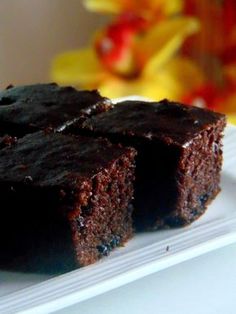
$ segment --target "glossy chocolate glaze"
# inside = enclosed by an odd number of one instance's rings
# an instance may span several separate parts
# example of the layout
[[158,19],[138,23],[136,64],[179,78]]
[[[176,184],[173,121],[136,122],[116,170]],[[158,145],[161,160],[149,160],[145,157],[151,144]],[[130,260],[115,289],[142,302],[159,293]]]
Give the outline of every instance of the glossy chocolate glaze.
[[190,141],[201,131],[208,128],[219,120],[225,120],[225,116],[222,114],[200,108],[184,105],[166,100],[163,100],[159,102],[125,101],[114,105],[113,109],[92,117],[86,121],[83,125],[84,130],[86,130],[101,134],[120,134],[118,135],[132,138],[141,138],[151,140],[158,140],[168,144],[185,145]]
[[38,84],[25,86],[13,87],[8,88],[0,92],[0,131],[2,134],[21,135],[49,127],[62,129],[76,121],[82,116],[92,113],[96,108],[96,105],[109,104],[109,100],[101,96],[96,90],[90,91],[79,91],[71,87],[61,87],[54,83],[49,84]]
[[0,182],[8,182],[23,183],[35,186],[45,187],[50,186],[63,186],[72,188],[76,186],[85,179],[91,179],[103,169],[110,167],[112,163],[116,161],[123,153],[134,150],[129,148],[123,148],[116,145],[111,145],[106,139],[95,139],[76,136],[78,137],[69,136],[58,133],[46,133],[42,131],[27,135],[11,145],[0,150]]

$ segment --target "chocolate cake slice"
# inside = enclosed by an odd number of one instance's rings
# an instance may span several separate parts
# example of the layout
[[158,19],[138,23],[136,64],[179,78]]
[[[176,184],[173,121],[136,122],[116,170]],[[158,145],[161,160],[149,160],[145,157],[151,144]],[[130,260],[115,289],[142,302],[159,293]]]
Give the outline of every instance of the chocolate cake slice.
[[131,219],[132,209],[135,149],[129,148],[123,148],[117,145],[110,144],[107,140],[70,136],[57,133],[47,133],[40,131],[26,136],[20,139],[14,144],[0,149],[0,198],[1,204],[0,237],[0,261],[1,267],[14,268],[22,270],[43,271],[57,271],[66,270],[93,263],[103,256],[108,255],[112,249],[125,243],[132,235],[132,223]]
[[180,104],[164,100],[159,102],[127,101],[118,104],[112,109],[87,119],[82,125],[78,124],[71,127],[70,132],[84,134],[95,137],[103,136],[115,143],[120,143],[136,148],[138,152],[135,190],[134,215],[135,223],[138,229],[156,229],[166,227],[176,227],[186,225],[192,222],[204,213],[208,204],[213,200],[219,191],[220,173],[222,162],[222,133],[226,123],[224,115],[207,110]]
[[15,144],[17,142],[17,138],[12,136],[6,135],[1,137],[0,138],[0,149],[7,147],[8,147]]
[[100,105],[98,110],[105,110],[106,106],[111,102],[106,98],[101,96],[96,90],[92,91],[79,91],[69,86],[65,87],[61,87],[54,83],[50,84],[39,84],[14,87],[9,87],[5,90],[0,92],[0,135],[4,135],[7,134],[20,137],[20,136],[47,128],[53,128],[61,130],[67,127],[67,126],[80,119],[85,115],[96,113],[96,105]]

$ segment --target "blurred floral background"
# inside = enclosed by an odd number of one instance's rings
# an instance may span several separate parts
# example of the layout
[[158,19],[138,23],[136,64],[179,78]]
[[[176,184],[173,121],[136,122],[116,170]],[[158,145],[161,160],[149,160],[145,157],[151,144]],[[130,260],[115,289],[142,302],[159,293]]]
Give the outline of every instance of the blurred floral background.
[[107,16],[107,23],[93,34],[90,41],[81,49],[73,49],[55,56],[51,68],[51,79],[61,84],[70,84],[83,88],[98,88],[102,94],[112,98],[133,95],[138,95],[157,100],[163,98],[181,101],[190,105],[195,105],[208,108],[227,113],[230,122],[236,123],[236,0],[84,0],[83,4],[87,10],[99,15]]

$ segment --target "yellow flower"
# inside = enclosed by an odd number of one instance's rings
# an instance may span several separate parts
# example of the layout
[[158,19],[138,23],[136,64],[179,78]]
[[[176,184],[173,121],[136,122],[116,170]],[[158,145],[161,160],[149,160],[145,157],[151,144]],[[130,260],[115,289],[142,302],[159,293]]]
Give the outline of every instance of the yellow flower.
[[227,119],[229,123],[236,125],[236,114],[228,114],[227,117],[229,119]]
[[182,11],[183,4],[183,0],[118,0],[83,0],[84,4],[86,8],[92,11],[104,13],[119,14],[125,12],[133,12],[138,15],[144,17],[148,19],[155,17],[167,16],[176,14]]
[[[188,89],[199,86],[203,83],[204,78],[201,72],[193,62],[188,59],[176,56],[176,53],[181,46],[186,37],[198,30],[199,26],[197,21],[193,18],[179,17],[166,20],[158,23],[148,31],[137,36],[132,41],[127,47],[129,54],[127,59],[127,53],[121,55],[120,63],[113,68],[107,66],[101,61],[93,46],[82,50],[66,52],[56,57],[53,62],[51,71],[52,79],[61,84],[72,84],[84,88],[98,88],[102,94],[108,97],[119,97],[136,94],[154,99],[162,98],[166,97],[178,100]],[[133,67],[122,66],[126,62],[130,62]]]

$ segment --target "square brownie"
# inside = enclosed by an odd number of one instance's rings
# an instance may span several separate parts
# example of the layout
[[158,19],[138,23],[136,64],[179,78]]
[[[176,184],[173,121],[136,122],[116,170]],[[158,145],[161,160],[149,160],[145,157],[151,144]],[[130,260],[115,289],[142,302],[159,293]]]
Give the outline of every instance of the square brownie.
[[0,250],[1,254],[0,263],[2,267],[16,268],[20,270],[45,271],[57,271],[66,270],[93,263],[103,256],[107,255],[114,248],[125,243],[132,235],[133,230],[131,217],[132,209],[134,170],[134,160],[136,153],[133,148],[123,148],[118,145],[112,145],[107,140],[63,135],[59,133],[47,133],[40,131],[26,136],[0,150],[0,200],[2,205],[0,228]]
[[90,91],[83,90],[79,91],[69,86],[61,87],[54,83],[49,84],[39,84],[14,87],[11,86],[0,92],[0,135],[6,135],[4,134],[20,137],[26,134],[48,128],[52,128],[62,130],[71,124],[87,115],[92,114],[96,111],[96,107],[99,103],[99,110],[103,110],[111,102],[106,98],[101,96],[96,90]]
[[137,158],[134,211],[134,218],[137,229],[156,229],[166,227],[176,227],[186,225],[192,222],[203,214],[207,206],[215,197],[219,191],[220,173],[222,162],[222,133],[226,123],[225,115],[204,109],[184,105],[166,100],[158,102],[126,101],[119,103],[109,110],[89,118],[82,123],[72,126],[69,131],[95,137],[101,136],[107,138],[114,143],[121,143],[135,148],[138,153]]

